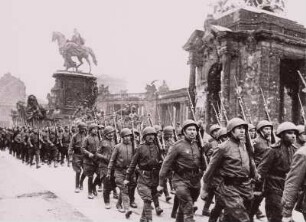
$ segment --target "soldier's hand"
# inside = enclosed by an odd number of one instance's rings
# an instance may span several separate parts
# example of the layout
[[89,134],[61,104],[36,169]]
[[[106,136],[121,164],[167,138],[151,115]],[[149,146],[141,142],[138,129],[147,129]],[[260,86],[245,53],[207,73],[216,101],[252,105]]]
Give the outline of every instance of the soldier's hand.
[[123,182],[125,186],[129,184],[130,182],[128,180],[124,180],[124,182]]
[[164,187],[163,187],[159,185],[157,188],[157,190],[160,194],[164,189]]
[[208,192],[206,190],[202,190],[201,194],[201,198],[202,200],[206,200],[207,196],[208,196]]
[[283,217],[282,222],[292,222],[295,221],[291,218],[293,217]]
[[94,154],[90,153],[89,154],[89,158],[93,158],[94,156]]

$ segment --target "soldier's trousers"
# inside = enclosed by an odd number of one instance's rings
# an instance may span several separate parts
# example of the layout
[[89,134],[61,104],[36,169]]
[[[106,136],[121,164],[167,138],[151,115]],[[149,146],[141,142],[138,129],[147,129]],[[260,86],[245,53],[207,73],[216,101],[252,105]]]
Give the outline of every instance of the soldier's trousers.
[[110,193],[113,187],[112,186],[112,179],[106,177],[107,173],[107,168],[105,167],[99,167],[99,173],[101,182],[102,180],[103,188],[103,195],[104,203],[110,203]]
[[34,147],[30,147],[28,150],[29,160],[29,164],[32,165],[33,163],[34,157],[35,155],[35,161],[38,166],[39,161],[40,151],[38,148]]
[[265,203],[265,207],[267,218],[269,222],[281,222],[282,220],[282,203],[281,205],[282,194],[277,192],[272,192],[270,191],[264,194],[266,199]]
[[63,164],[66,157],[67,162],[69,163],[68,150],[68,146],[64,145],[64,146],[59,148],[60,156],[61,160],[60,158],[61,164]]
[[151,203],[153,202],[156,208],[157,207],[159,206],[158,197],[157,186],[152,186],[142,183],[138,183],[137,189],[139,194],[139,195],[143,201],[144,202],[143,209],[141,217],[141,220],[145,221],[148,220],[152,220],[152,210]]
[[222,182],[217,189],[216,193],[216,201],[220,202],[224,208],[224,221],[237,222],[248,222],[250,221],[249,212],[251,205],[251,201],[253,196],[253,192],[250,182],[249,184],[233,185],[226,185]]
[[51,164],[52,160],[53,162],[57,162],[57,158],[58,150],[56,146],[52,146],[54,147],[49,147],[48,152],[49,152],[48,159],[48,164]]
[[176,193],[175,193],[179,201],[179,207],[176,218],[176,222],[194,222],[193,215],[194,214],[193,210],[193,206],[194,202],[198,199],[200,192],[200,187],[196,188],[190,187],[185,184],[186,183],[180,182],[178,182],[174,184],[174,185]]
[[114,177],[115,175],[115,181],[118,188],[120,189],[120,193],[122,200],[124,210],[129,210],[130,203],[129,192],[129,187],[125,185],[124,186],[124,181],[126,177],[126,172],[121,170],[115,170]]

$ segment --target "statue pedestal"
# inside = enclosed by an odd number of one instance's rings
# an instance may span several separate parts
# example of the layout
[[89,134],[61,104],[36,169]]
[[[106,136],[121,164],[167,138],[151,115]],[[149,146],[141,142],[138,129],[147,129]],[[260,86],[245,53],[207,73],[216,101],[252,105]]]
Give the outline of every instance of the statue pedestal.
[[96,77],[91,74],[79,72],[75,72],[58,70],[52,75],[55,79],[55,86],[51,90],[51,102],[50,106],[56,108],[60,110],[61,115],[66,116],[72,115],[78,107],[83,106],[91,108],[95,103],[97,95],[97,86]]

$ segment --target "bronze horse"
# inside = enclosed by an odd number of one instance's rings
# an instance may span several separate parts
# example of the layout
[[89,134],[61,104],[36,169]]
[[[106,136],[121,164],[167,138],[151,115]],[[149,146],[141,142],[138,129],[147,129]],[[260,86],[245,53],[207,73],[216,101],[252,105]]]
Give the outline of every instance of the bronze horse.
[[[89,59],[89,55],[90,55],[94,64],[97,65],[97,61],[94,53],[90,47],[82,46],[84,45],[79,45],[74,42],[67,40],[63,34],[59,32],[53,32],[52,38],[52,42],[56,41],[58,42],[59,50],[60,54],[63,56],[64,60],[64,67],[68,70],[71,68],[75,68],[77,72],[79,68],[83,63],[83,59],[84,57],[89,66],[89,73],[91,73],[91,64]],[[72,60],[73,55],[74,56],[78,58],[79,64],[78,64]]]

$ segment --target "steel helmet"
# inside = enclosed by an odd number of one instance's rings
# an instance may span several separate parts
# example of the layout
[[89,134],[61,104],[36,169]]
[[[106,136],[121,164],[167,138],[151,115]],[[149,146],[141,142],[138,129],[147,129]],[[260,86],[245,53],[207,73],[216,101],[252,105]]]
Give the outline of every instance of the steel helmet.
[[140,134],[140,133],[137,129],[133,129],[134,133],[134,134],[139,136]]
[[273,127],[272,123],[266,120],[263,120],[259,122],[258,123],[256,127],[256,129],[258,132],[261,128],[269,126],[272,128],[273,128]]
[[120,133],[120,135],[122,138],[126,136],[132,135],[132,131],[128,128],[123,128]]
[[244,125],[246,127],[246,131],[248,129],[248,125],[247,122],[240,118],[236,117],[228,121],[227,128],[227,133],[229,133],[235,128],[241,125]]
[[215,131],[220,129],[222,127],[217,124],[213,124],[209,129],[209,134],[211,134]]
[[94,123],[93,123],[89,125],[89,133],[92,129],[96,128],[97,130],[98,126],[98,125]]
[[162,130],[161,126],[157,125],[155,125],[153,126],[156,132],[162,131]]
[[190,119],[188,119],[183,123],[181,131],[181,134],[183,134],[183,132],[187,127],[192,125],[195,126],[197,131],[199,130],[199,127],[195,121]]
[[142,134],[144,138],[146,135],[152,134],[156,135],[157,134],[155,128],[153,127],[147,127],[143,129]]
[[104,129],[103,134],[105,135],[111,133],[112,133],[116,130],[111,126],[106,126]]
[[255,129],[255,126],[252,124],[248,124],[248,130]]
[[298,134],[301,134],[305,132],[305,126],[303,125],[297,125]]
[[168,126],[164,127],[163,131],[164,135],[173,135],[173,130],[175,129],[171,126]]
[[87,127],[85,123],[83,122],[79,122],[78,124],[78,128],[86,128]]
[[217,135],[217,139],[218,139],[222,136],[228,135],[227,134],[227,129],[225,127],[221,127],[218,131]]
[[297,132],[298,132],[298,130],[296,126],[296,125],[291,122],[284,122],[280,124],[277,129],[276,134],[278,136],[285,131],[293,130]]

